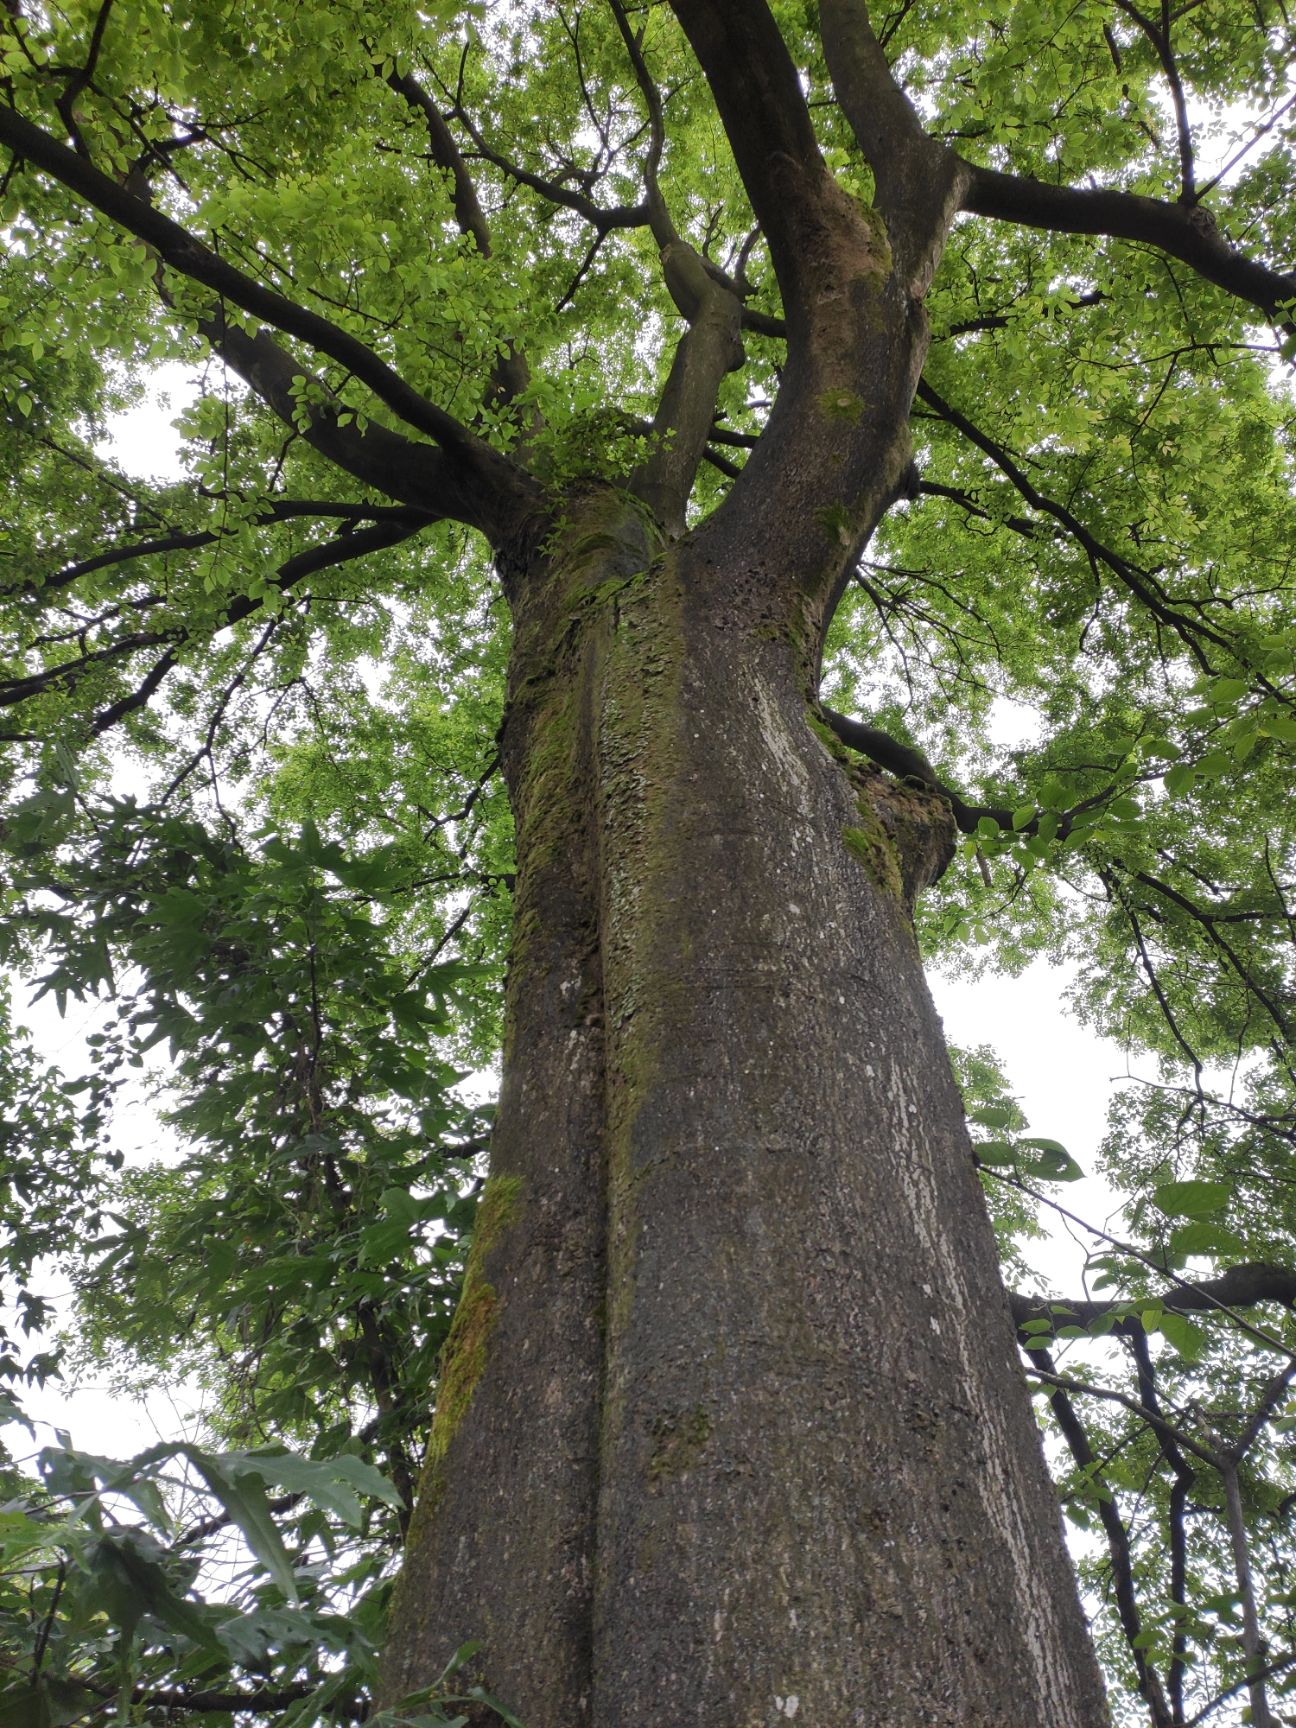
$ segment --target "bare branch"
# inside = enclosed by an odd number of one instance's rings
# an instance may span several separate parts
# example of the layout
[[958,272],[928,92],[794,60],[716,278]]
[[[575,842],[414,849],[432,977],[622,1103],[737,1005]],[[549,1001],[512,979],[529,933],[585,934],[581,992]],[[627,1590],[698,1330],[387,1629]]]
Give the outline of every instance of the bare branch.
[[462,124],[479,156],[510,177],[552,203],[571,209],[592,225],[601,236],[611,230],[649,226],[649,213],[646,204],[603,208],[587,195],[565,184],[535,173],[512,161],[490,146],[479,128],[460,107],[452,115]]

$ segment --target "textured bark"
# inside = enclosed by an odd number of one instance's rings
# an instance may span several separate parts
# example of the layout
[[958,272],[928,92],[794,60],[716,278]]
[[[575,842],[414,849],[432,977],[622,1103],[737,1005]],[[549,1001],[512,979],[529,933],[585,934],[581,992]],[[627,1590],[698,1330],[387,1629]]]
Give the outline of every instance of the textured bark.
[[797,1719],[819,1728],[1005,1725],[1096,1728],[1107,1719],[1023,1382],[958,1099],[924,982],[904,897],[944,860],[949,816],[935,798],[846,770],[811,725],[806,696],[820,620],[769,569],[717,559],[714,540],[655,549],[639,510],[607,493],[572,510],[547,582],[525,585],[505,743],[519,826],[519,905],[496,1170],[508,1182],[471,1280],[464,1348],[477,1352],[435,1440],[394,1618],[387,1696],[431,1681],[460,1641],[480,1637],[483,1680],[531,1728],[757,1728]]

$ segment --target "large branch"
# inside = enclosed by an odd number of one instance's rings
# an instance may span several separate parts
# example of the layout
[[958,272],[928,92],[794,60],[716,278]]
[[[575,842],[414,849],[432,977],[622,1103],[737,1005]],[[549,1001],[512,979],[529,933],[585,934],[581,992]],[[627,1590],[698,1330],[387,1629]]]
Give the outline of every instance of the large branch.
[[[915,783],[947,800],[957,828],[967,835],[976,835],[981,820],[988,819],[1005,832],[1031,836],[1039,832],[1041,818],[1037,814],[1019,827],[1015,821],[1015,810],[1009,807],[969,805],[954,788],[942,781],[921,751],[874,727],[821,705],[820,713],[838,739],[905,783]],[[1114,785],[1054,814],[1057,820],[1055,838],[1064,839],[1072,832],[1076,817],[1104,803],[1120,789]]]
[[1239,253],[1221,236],[1212,214],[1201,205],[1173,203],[1117,190],[1068,188],[968,164],[969,172],[961,207],[973,213],[1046,230],[1105,236],[1147,243],[1187,264],[1201,276],[1264,312],[1267,317],[1291,325],[1296,292],[1296,274],[1276,271]]
[[709,83],[750,202],[766,238],[789,316],[802,299],[814,262],[822,201],[836,190],[824,164],[798,74],[779,29],[764,0],[673,0],[673,8]]
[[166,265],[252,316],[301,340],[344,367],[406,424],[432,438],[459,465],[479,479],[502,482],[513,474],[513,466],[443,409],[420,394],[357,337],[237,269],[169,217],[122,186],[13,109],[0,107],[0,143],[54,178],[115,224],[150,247]]
[[821,0],[820,13],[823,47],[834,90],[862,152],[875,176],[877,206],[885,221],[893,251],[902,261],[911,294],[924,295],[937,265],[952,218],[960,206],[968,170],[959,157],[928,135],[919,117],[892,74],[884,49],[872,31],[865,0]]
[[[227,364],[280,419],[329,462],[375,490],[431,515],[466,521],[492,534],[492,517],[507,515],[503,502],[522,484],[519,472],[504,475],[508,488],[477,486],[442,448],[414,440],[371,421],[361,432],[352,417],[343,425],[344,405],[264,328],[252,336],[218,309],[200,325],[203,336]],[[308,418],[302,419],[302,384],[313,386]]]
[[[1178,1313],[1216,1313],[1272,1301],[1296,1308],[1296,1271],[1258,1261],[1236,1265],[1214,1279],[1180,1284],[1153,1299],[1159,1307]],[[1073,1326],[1086,1327],[1130,1308],[1129,1300],[1045,1299],[1013,1293],[1009,1299],[1015,1324],[1020,1328],[1033,1321],[1047,1320],[1054,1328]],[[1136,1316],[1117,1318],[1110,1329],[1115,1333],[1143,1331],[1141,1320]]]

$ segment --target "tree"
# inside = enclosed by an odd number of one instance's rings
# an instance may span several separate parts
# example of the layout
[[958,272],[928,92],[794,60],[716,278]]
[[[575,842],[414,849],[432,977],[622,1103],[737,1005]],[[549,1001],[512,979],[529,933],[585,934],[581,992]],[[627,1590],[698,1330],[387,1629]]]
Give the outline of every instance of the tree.
[[[388,1706],[437,1682],[456,1652],[527,1725],[1104,1722],[1107,1711],[1019,1368],[977,1168],[919,958],[963,943],[1082,956],[1086,1009],[1155,1063],[1110,1143],[1131,1211],[1102,1244],[1107,1296],[1016,1300],[1015,1319],[1069,1457],[1071,1509],[1102,1524],[1120,1664],[1157,1725],[1244,1687],[1257,1723],[1292,1672],[1259,1608],[1290,1619],[1288,1469],[1274,1440],[1291,1371],[1289,1244],[1293,673],[1289,395],[1276,367],[1291,344],[1289,24],[1263,5],[900,6],[872,22],[860,2],[436,8],[7,2],[3,41],[5,441],[21,483],[8,517],[14,931],[56,995],[115,989],[124,1002],[90,1114],[148,1044],[170,1040],[191,1157],[182,1179],[149,1173],[84,1272],[88,1314],[147,1361],[166,1359],[178,1277],[233,1418],[266,1404],[249,1439],[308,1438],[316,1473],[258,1451],[190,1459],[291,1596],[287,1551],[264,1530],[265,1485],[338,1496],[324,1442],[363,1444],[403,1489],[438,1348],[436,1403],[378,1690]],[[154,1646],[187,1651],[178,1692],[141,1691],[140,1707],[239,1708],[195,1683],[230,1622],[185,1620],[182,1571],[97,1532],[81,1572],[143,1577]],[[1029,1226],[1031,1195],[1075,1170],[1057,1142],[1028,1137],[987,1057],[960,1059],[1004,1233]],[[128,476],[96,443],[108,413],[163,359],[203,370],[181,418],[186,484]],[[449,1063],[493,1046],[491,979],[508,929],[500,1104],[453,1323],[446,1306],[483,1128],[455,1100]],[[1137,1385],[1077,1415],[1096,1382],[1055,1359],[1057,1337],[1114,1335]],[[1027,706],[1039,728],[1007,752],[991,742],[1005,702]],[[92,1460],[52,1485],[97,1500],[109,1480]],[[356,1708],[335,1676],[308,1710]],[[410,1231],[437,1217],[453,1226],[430,1254]],[[56,1605],[27,1652],[38,1685]],[[118,1605],[119,1652],[149,1643]],[[314,1296],[287,1266],[314,1256]],[[1212,1314],[1208,1358],[1188,1320]],[[1221,163],[1196,167],[1203,126]]]

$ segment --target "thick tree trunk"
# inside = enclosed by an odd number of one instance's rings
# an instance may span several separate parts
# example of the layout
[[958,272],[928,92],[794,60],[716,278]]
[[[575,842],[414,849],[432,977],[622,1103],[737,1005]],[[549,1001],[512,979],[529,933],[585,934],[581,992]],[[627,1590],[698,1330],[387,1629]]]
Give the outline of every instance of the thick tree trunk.
[[796,1719],[818,1728],[1039,1724],[1098,1728],[1106,1713],[1024,1387],[963,1120],[910,926],[905,896],[938,870],[949,838],[940,805],[843,767],[813,728],[805,698],[819,622],[770,570],[706,565],[690,543],[653,551],[641,515],[606,493],[574,508],[544,582],[530,581],[519,604],[506,758],[520,830],[518,919],[495,1171],[442,1381],[434,1438],[394,1617],[387,1697],[431,1681],[460,1641],[479,1638],[485,1683],[532,1728],[761,1728]]

